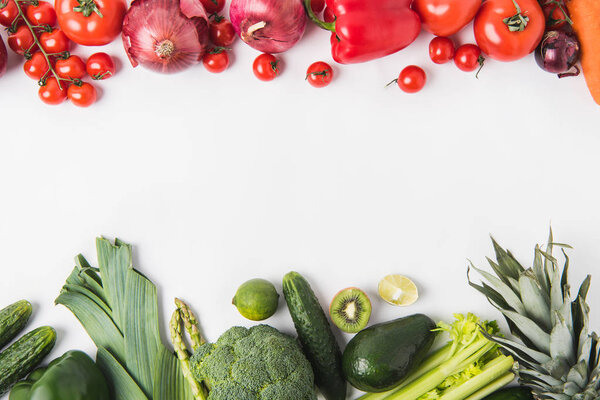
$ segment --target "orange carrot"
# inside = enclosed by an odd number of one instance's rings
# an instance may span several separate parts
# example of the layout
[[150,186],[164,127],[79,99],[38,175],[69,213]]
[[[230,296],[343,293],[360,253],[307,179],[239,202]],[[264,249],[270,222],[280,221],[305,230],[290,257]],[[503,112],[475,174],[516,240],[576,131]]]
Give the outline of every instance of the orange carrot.
[[573,22],[573,27],[578,37],[581,47],[581,63],[586,82],[592,96],[597,103],[600,104],[600,0],[571,0],[567,2],[567,7]]

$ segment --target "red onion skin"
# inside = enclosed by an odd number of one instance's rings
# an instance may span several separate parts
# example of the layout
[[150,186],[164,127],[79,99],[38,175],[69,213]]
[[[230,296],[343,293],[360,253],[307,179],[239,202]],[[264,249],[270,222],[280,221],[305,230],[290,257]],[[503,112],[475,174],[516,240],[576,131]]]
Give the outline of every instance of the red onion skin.
[[0,37],[0,77],[5,73],[7,66],[7,51],[5,45],[1,36]]
[[208,41],[208,18],[200,0],[134,0],[124,19],[122,37],[125,49],[131,63],[135,67],[140,64],[152,70],[163,73],[173,73],[178,72],[198,62],[202,57],[207,47]]
[[232,0],[230,7],[230,19],[238,36],[249,45],[257,50],[267,53],[279,53],[287,51],[297,43],[302,37],[306,27],[307,19],[302,0]]
[[545,33],[538,47],[535,52],[535,58],[538,65],[547,72],[560,74],[565,73],[571,69],[576,64],[579,59],[580,47],[577,37],[573,32],[562,30],[552,30]]

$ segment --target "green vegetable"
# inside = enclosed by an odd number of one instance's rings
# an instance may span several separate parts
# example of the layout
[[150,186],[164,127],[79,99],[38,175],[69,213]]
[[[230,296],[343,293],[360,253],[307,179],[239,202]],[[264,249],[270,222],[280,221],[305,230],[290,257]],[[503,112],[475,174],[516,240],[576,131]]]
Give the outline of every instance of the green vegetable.
[[250,320],[257,321],[262,321],[272,316],[277,311],[279,295],[271,282],[263,279],[252,279],[240,285],[231,303],[236,306],[241,315]]
[[512,357],[502,355],[498,350],[498,346],[487,338],[481,331],[485,330],[486,335],[498,333],[498,328],[495,322],[481,321],[474,315],[469,313],[466,317],[460,313],[455,315],[456,320],[451,326],[443,322],[438,323],[437,330],[447,332],[451,339],[448,344],[431,355],[395,389],[387,392],[367,394],[359,398],[363,400],[471,400],[479,400],[513,380],[515,375],[510,372],[513,365]]
[[534,400],[533,396],[530,389],[523,387],[510,387],[512,388],[507,388],[497,391],[490,395],[484,398],[484,400]]
[[347,387],[342,368],[342,354],[323,310],[309,284],[298,272],[290,272],[283,277],[283,292],[303,350],[311,364],[315,375],[315,382],[327,400],[345,400]]
[[309,363],[297,343],[292,337],[282,334],[276,329],[267,325],[258,325],[249,329],[242,327],[233,327],[228,330],[213,344],[205,343],[197,349],[191,359],[192,372],[197,381],[206,381],[210,389],[208,400],[317,400],[314,388],[314,377]]
[[26,300],[21,300],[0,310],[0,350],[13,339],[24,329],[32,313],[32,305]]
[[436,327],[435,323],[428,317],[422,314],[416,314],[410,316],[379,324],[374,325],[361,331],[351,339],[343,353],[343,367],[346,378],[352,385],[360,390],[368,392],[380,392],[389,390],[396,386],[413,370],[419,365],[427,355],[437,335],[433,331]]
[[55,359],[46,367],[37,369],[24,381],[17,383],[11,391],[9,400],[109,400],[109,390],[105,379],[100,370],[88,355],[80,351],[69,351],[59,358]]
[[157,292],[153,283],[133,268],[131,246],[117,239],[114,244],[100,237],[97,241],[98,261],[99,269],[92,268],[82,255],[78,255],[75,260],[76,266],[68,278],[56,301],[71,310],[80,321],[98,348],[97,361],[99,367],[107,378],[110,388],[117,400],[192,400],[193,396],[179,368],[179,362],[173,353],[165,348],[161,339],[159,329]]
[[0,354],[0,396],[7,392],[16,382],[25,377],[36,367],[53,348],[56,340],[56,333],[54,329],[48,326],[42,326],[26,334],[20,338]]

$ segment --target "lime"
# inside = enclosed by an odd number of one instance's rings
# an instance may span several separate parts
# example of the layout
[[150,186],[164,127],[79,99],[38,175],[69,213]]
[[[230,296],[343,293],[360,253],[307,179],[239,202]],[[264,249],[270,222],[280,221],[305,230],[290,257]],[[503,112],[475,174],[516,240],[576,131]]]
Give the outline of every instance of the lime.
[[418,290],[415,284],[408,278],[402,275],[395,274],[385,276],[379,283],[378,288],[378,293],[383,300],[391,304],[401,306],[407,306],[414,303],[418,298]]
[[256,321],[260,321],[268,318],[274,314],[278,306],[278,301],[279,295],[271,282],[263,279],[252,279],[240,285],[232,301],[237,308],[241,315],[250,320]]

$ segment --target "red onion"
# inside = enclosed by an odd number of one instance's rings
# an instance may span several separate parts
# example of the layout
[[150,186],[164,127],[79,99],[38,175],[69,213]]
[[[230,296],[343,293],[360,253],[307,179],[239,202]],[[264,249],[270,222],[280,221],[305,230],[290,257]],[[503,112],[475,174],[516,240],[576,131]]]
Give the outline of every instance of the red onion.
[[243,41],[259,51],[269,53],[280,53],[288,50],[300,40],[304,33],[307,19],[302,0],[232,0],[230,7],[230,19],[237,33]]
[[131,64],[135,67],[139,64],[156,71],[164,73],[171,73],[179,71],[199,61],[204,53],[208,39],[208,18],[200,0],[134,0],[124,18],[122,34],[124,46]]
[[7,65],[7,51],[5,45],[1,36],[0,37],[0,77],[5,73]]
[[[536,62],[543,70],[553,73],[557,73],[559,77],[579,75],[579,70],[575,65],[579,59],[580,51],[580,45],[577,37],[571,29],[564,30],[550,30],[545,33],[535,53]],[[568,71],[575,66],[576,71],[568,74]]]

